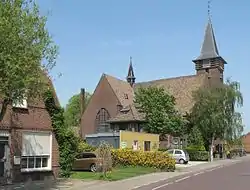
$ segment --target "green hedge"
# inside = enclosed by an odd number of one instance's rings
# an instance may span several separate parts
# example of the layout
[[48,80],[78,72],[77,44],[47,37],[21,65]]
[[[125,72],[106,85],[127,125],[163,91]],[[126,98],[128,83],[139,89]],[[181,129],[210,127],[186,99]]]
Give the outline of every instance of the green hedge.
[[187,153],[188,152],[190,159],[190,161],[208,161],[209,157],[209,155],[208,151],[199,151],[190,149],[186,149]]
[[170,156],[166,153],[161,152],[157,151],[148,152],[140,151],[135,151],[131,149],[113,149],[112,152],[112,160],[114,167],[115,165],[130,166],[137,166],[150,167],[159,169],[163,171],[174,171],[175,169],[175,160]]

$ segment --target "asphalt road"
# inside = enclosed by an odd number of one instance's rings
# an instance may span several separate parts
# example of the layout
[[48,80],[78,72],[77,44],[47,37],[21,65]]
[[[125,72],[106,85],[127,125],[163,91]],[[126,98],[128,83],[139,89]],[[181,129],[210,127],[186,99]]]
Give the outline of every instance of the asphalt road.
[[138,188],[135,190],[212,190],[244,190],[249,189],[250,185],[250,161],[246,161],[238,163],[232,165],[218,168],[214,168],[200,172],[188,174],[174,178],[164,181],[153,184]]

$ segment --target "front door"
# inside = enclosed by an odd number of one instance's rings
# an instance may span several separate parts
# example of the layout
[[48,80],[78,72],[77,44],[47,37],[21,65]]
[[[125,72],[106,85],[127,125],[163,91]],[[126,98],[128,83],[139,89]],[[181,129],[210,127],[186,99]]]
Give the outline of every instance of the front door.
[[[0,179],[2,179],[5,177],[5,160],[6,162],[5,155],[5,143],[1,142],[0,143]],[[0,180],[1,181],[3,180]]]
[[0,136],[0,184],[5,184],[7,179],[8,173],[7,168],[9,167],[8,162],[9,164],[9,160],[8,158],[9,154],[8,137],[2,136]]

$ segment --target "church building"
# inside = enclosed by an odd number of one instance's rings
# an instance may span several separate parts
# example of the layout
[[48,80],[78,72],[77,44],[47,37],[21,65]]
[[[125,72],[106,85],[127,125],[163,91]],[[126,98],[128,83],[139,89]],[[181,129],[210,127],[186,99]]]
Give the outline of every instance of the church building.
[[[145,122],[143,114],[139,113],[134,104],[134,93],[137,89],[151,86],[162,87],[176,98],[176,108],[184,115],[189,112],[194,104],[192,93],[196,90],[203,86],[216,84],[223,82],[223,78],[224,66],[226,62],[220,55],[218,49],[210,17],[206,26],[204,38],[202,45],[200,54],[196,59],[192,61],[195,67],[196,72],[194,75],[180,76],[137,83],[135,74],[132,63],[132,59],[130,58],[129,68],[126,80],[119,79],[113,76],[105,74],[102,75],[98,84],[97,85],[92,97],[81,118],[81,134],[84,139],[86,135],[105,133],[115,132],[121,130],[127,130],[136,132],[140,132]],[[85,97],[83,93],[81,97]]]

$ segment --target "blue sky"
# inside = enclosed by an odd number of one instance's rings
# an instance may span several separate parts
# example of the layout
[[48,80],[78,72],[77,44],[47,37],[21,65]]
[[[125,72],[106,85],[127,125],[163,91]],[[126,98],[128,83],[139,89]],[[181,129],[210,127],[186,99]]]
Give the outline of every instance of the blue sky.
[[[195,58],[200,54],[200,49],[204,34],[205,26],[207,22],[207,0],[201,0],[197,1],[175,0],[128,0],[124,1],[118,0],[76,0],[72,1],[64,0],[38,0],[43,13],[50,11],[52,12],[48,22],[48,28],[57,44],[60,46],[60,54],[58,58],[57,65],[53,72],[55,78],[58,73],[62,73],[62,77],[56,79],[54,82],[61,104],[65,105],[70,97],[79,92],[82,87],[92,93],[103,72],[121,78],[126,78],[129,61],[129,56],[133,56],[133,62],[137,81],[142,81],[184,75],[195,74],[194,65],[191,60]],[[246,131],[250,131],[250,90],[247,84],[250,60],[250,25],[246,22],[250,20],[250,2],[247,0],[235,1],[222,0],[218,1],[212,1],[211,8],[212,20],[216,38],[219,48],[219,53],[228,63],[225,68],[225,77],[231,77],[241,83],[241,90],[244,96],[244,108],[240,110],[243,112],[244,122],[247,127]]]

